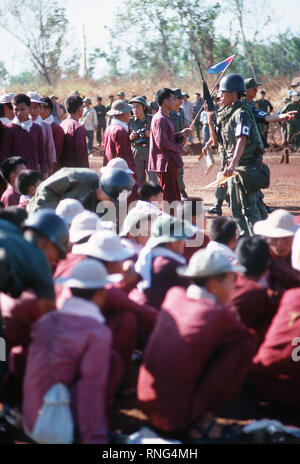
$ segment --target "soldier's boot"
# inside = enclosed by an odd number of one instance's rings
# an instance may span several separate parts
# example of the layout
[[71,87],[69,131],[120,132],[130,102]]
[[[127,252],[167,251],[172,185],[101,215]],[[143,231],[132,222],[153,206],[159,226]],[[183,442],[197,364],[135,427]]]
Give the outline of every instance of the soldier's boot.
[[217,201],[213,207],[205,208],[206,211],[210,214],[214,214],[220,216],[222,216],[222,208],[223,200],[217,200]]
[[182,202],[183,201],[188,200],[189,198],[185,190],[186,189],[182,189],[181,191],[180,189],[180,194]]

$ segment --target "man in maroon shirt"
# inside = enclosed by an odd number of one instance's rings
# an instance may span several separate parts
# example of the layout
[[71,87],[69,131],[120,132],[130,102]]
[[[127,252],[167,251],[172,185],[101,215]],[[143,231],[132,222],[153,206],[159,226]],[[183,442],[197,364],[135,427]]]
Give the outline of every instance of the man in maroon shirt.
[[49,97],[45,96],[41,98],[42,103],[41,106],[41,112],[40,114],[43,120],[49,124],[52,130],[56,154],[56,161],[58,167],[59,165],[59,161],[62,154],[64,142],[64,136],[65,136],[63,128],[58,124],[56,123],[52,114],[53,104],[52,100]]
[[153,116],[151,124],[150,136],[149,159],[148,170],[153,171],[158,173],[160,184],[163,189],[163,200],[169,202],[180,201],[180,190],[178,180],[178,168],[183,166],[182,156],[183,150],[183,143],[185,139],[191,132],[188,127],[175,134],[173,124],[169,116],[170,111],[175,110],[176,101],[172,90],[167,88],[162,88],[156,94],[156,102],[160,105],[160,110]]
[[7,182],[7,187],[2,195],[0,200],[4,205],[4,207],[13,206],[19,204],[20,197],[20,193],[16,190],[16,180],[20,172],[26,169],[25,161],[20,157],[9,157],[2,165],[2,173],[4,178]]
[[65,134],[63,150],[60,160],[61,167],[89,167],[87,143],[86,142],[86,129],[79,123],[79,119],[82,117],[83,111],[83,99],[78,95],[72,94],[65,101],[65,105],[69,115],[61,124]]
[[232,263],[221,252],[204,249],[196,252],[192,257],[188,266],[178,268],[176,272],[191,282],[187,289],[180,287],[174,287],[169,290],[164,300],[154,328],[145,351],[144,360],[139,373],[137,392],[140,403],[153,425],[165,431],[187,431],[190,437],[206,439],[222,435],[215,429],[219,426],[213,422],[213,416],[221,406],[236,396],[244,381],[251,364],[255,344],[254,335],[227,307],[235,277],[234,273],[243,270]]
[[15,116],[12,123],[3,128],[3,134],[0,149],[0,161],[2,162],[12,156],[22,156],[28,169],[41,171],[44,175],[48,175],[48,166],[44,143],[43,133],[41,128],[38,124],[34,124],[29,114],[31,105],[29,96],[23,94],[14,95],[12,102]]
[[131,143],[128,130],[128,124],[130,117],[131,107],[125,100],[117,100],[112,103],[111,110],[107,112],[107,115],[112,117],[110,124],[104,133],[104,151],[103,166],[106,166],[111,159],[118,157],[125,159],[130,169],[136,174],[136,168],[131,148]]

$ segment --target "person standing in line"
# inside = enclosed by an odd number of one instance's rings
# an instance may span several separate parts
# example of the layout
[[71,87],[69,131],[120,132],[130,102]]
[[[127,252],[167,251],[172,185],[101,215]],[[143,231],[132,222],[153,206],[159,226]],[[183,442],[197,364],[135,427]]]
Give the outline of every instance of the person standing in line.
[[[183,98],[182,107],[184,112],[185,118],[189,126],[191,124],[193,117],[193,104],[188,99],[190,98],[188,93],[187,92],[183,92],[182,94]],[[189,142],[192,143],[193,141],[193,136],[192,131],[189,137]]]
[[105,129],[106,129],[106,121],[105,117],[108,110],[107,109],[103,104],[102,101],[102,97],[98,96],[97,99],[97,104],[94,108],[97,114],[98,125],[97,126],[97,134],[96,134],[98,145],[101,146],[102,141]]
[[191,130],[187,127],[180,132],[175,134],[174,127],[169,116],[170,112],[175,110],[176,104],[174,93],[170,88],[162,88],[156,92],[156,100],[160,108],[158,112],[153,116],[151,125],[150,136],[149,161],[148,169],[158,173],[159,182],[163,190],[163,200],[168,202],[181,201],[178,177],[178,168],[183,166],[182,156],[183,150],[183,144],[186,137],[190,135]]
[[[198,112],[203,105],[204,102],[199,92],[196,92],[195,95],[195,100],[193,103],[193,117],[195,117],[198,113]],[[197,118],[195,122],[195,129],[199,142],[201,142],[200,131],[202,127],[202,123],[201,118],[202,111],[199,116]],[[203,142],[203,146],[205,143],[206,142]]]
[[83,103],[84,109],[83,114],[80,120],[80,123],[85,127],[86,131],[86,135],[88,143],[88,152],[89,156],[91,154],[93,150],[94,130],[98,128],[98,123],[97,114],[95,110],[92,106],[92,102],[90,98],[84,98]]

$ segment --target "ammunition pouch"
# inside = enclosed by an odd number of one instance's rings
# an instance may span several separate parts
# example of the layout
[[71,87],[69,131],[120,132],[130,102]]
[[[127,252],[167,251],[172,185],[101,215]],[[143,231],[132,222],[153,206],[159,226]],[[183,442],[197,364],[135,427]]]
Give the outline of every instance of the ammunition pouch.
[[270,185],[270,172],[269,167],[260,160],[256,160],[249,163],[245,163],[245,162],[238,166],[235,170],[238,174],[239,179],[246,193],[255,192],[259,191],[261,189],[267,189]]

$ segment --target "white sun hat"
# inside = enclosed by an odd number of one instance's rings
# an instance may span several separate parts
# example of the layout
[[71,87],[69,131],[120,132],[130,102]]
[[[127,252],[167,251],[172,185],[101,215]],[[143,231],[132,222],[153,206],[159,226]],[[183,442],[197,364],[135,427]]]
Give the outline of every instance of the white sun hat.
[[244,266],[236,265],[231,261],[228,258],[224,253],[220,251],[210,250],[206,248],[205,249],[201,249],[194,253],[191,258],[188,266],[181,266],[177,269],[177,273],[182,276],[192,278],[203,278],[217,275],[225,273],[234,272],[244,273],[247,270]]
[[71,223],[69,231],[69,239],[71,244],[76,243],[85,238],[90,236],[97,230],[105,230],[106,228],[101,220],[97,214],[87,210],[85,210],[75,216]]
[[55,280],[55,283],[59,283],[66,287],[72,288],[89,289],[101,289],[107,284],[120,282],[123,278],[122,274],[108,274],[104,265],[98,261],[91,259],[87,258],[82,261],[76,265],[72,272],[70,276],[66,278],[59,278]]
[[[125,237],[129,234],[127,233],[132,233],[132,231],[137,232],[139,232],[136,228],[136,227],[139,222],[142,223],[146,222],[151,220],[153,222],[159,215],[160,211],[158,210],[152,210],[149,212],[142,211],[138,211],[133,208],[127,215],[124,220],[120,233],[119,232],[120,237]],[[143,232],[143,230],[140,231],[141,232]]]
[[2,95],[0,97],[0,104],[7,104],[11,103],[14,96],[13,92],[8,94]]
[[261,235],[270,238],[278,238],[285,237],[294,236],[297,231],[299,227],[295,222],[293,215],[287,211],[282,209],[278,209],[270,214],[266,220],[259,221],[254,224],[253,230],[256,235]]
[[101,168],[100,171],[101,174],[105,172],[109,169],[114,168],[122,169],[126,171],[126,172],[130,174],[134,174],[134,172],[130,169],[129,168],[128,164],[125,159],[124,159],[120,157],[117,157],[110,160],[107,165]]
[[42,103],[40,95],[36,92],[31,92],[31,91],[27,93],[27,95],[30,99],[31,102],[36,103],[40,103],[40,104]]
[[85,244],[74,245],[72,249],[72,253],[75,254],[90,256],[98,259],[110,262],[125,261],[123,260],[129,259],[134,256],[134,253],[123,246],[121,242],[120,237],[113,232],[108,230],[98,231],[93,234]]
[[83,206],[80,201],[79,201],[75,199],[68,198],[61,200],[58,204],[55,211],[57,215],[64,219],[67,223],[69,227],[75,217],[77,215],[81,213],[85,210]]

